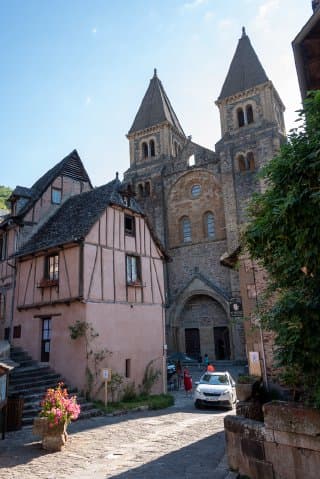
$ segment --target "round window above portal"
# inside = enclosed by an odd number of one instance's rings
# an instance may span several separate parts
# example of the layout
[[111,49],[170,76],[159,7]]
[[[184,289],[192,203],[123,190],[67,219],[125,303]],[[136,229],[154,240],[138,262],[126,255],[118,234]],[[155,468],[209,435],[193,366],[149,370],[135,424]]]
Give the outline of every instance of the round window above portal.
[[191,194],[192,198],[196,198],[200,196],[201,192],[201,186],[198,184],[196,184],[192,186],[191,190]]

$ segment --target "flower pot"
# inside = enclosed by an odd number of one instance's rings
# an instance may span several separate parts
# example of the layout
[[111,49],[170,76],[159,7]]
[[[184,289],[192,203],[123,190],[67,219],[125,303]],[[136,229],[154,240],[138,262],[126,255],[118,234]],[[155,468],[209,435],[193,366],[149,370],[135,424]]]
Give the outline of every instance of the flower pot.
[[60,451],[66,442],[68,437],[66,430],[67,426],[66,422],[56,425],[50,427],[50,423],[48,422],[48,418],[44,417],[38,417],[34,419],[33,428],[33,434],[37,435],[42,437],[42,445],[43,449],[50,451]]
[[67,431],[66,433],[67,423],[60,423],[62,424],[55,425],[51,427],[49,426],[43,435],[42,444],[43,449],[50,451],[60,451],[65,444],[68,438]]

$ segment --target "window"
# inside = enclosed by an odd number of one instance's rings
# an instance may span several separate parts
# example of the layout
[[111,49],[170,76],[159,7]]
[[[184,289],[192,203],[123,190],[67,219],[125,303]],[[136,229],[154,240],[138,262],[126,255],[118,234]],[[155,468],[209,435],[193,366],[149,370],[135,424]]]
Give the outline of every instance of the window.
[[191,225],[190,221],[188,217],[184,217],[181,221],[182,229],[182,238],[184,243],[191,242],[192,240],[191,229]]
[[0,237],[0,260],[4,260],[6,257],[7,241],[6,242],[7,237],[5,233]]
[[247,105],[246,108],[246,116],[247,124],[250,124],[254,122],[253,110],[251,105]]
[[153,157],[155,156],[155,144],[154,140],[150,140],[149,146],[150,148],[150,156]]
[[5,318],[6,302],[6,298],[4,294],[2,293],[0,293],[0,319],[4,319]]
[[13,338],[21,338],[21,325],[17,325],[19,326],[14,326],[13,333]]
[[205,215],[205,227],[207,238],[214,238],[215,236],[215,221],[214,216],[212,212],[207,212]]
[[138,194],[141,198],[142,197],[144,193],[143,186],[144,185],[140,184],[138,186]]
[[245,159],[243,155],[239,155],[238,158],[238,166],[240,171],[245,171],[246,169],[246,163]]
[[251,170],[255,170],[255,163],[254,156],[252,152],[248,152],[247,155],[247,169],[253,171]]
[[126,359],[125,362],[125,376],[126,378],[130,378],[131,374],[131,359]]
[[198,184],[194,185],[193,185],[191,189],[191,196],[194,198],[199,197],[201,193],[201,186]]
[[150,196],[150,182],[146,182],[145,185],[145,196]]
[[193,154],[191,155],[190,155],[188,159],[188,163],[189,167],[195,166],[195,155]]
[[237,115],[238,125],[239,127],[243,127],[245,123],[245,121],[244,112],[242,108],[238,108],[237,111]]
[[48,280],[58,280],[59,276],[59,256],[58,254],[54,254],[47,257],[46,256],[45,263],[45,278]]
[[52,204],[60,204],[61,202],[62,197],[62,193],[61,189],[53,188],[52,187],[51,194],[51,200]]
[[126,266],[127,280],[127,284],[138,283],[140,283],[141,279],[141,277],[140,258],[136,256],[128,255],[126,257]]
[[142,145],[142,158],[144,158],[144,159],[148,157],[148,146],[146,142],[143,142]]
[[130,236],[134,236],[135,234],[135,217],[130,215],[126,215],[124,216],[125,226],[125,234]]

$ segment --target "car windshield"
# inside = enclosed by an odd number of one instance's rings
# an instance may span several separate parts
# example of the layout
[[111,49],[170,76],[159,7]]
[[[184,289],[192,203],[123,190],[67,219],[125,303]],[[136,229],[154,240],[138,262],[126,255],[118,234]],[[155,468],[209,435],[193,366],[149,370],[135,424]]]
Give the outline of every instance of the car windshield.
[[224,374],[218,375],[204,374],[206,375],[203,375],[200,381],[200,383],[204,384],[217,385],[230,385],[230,382],[228,376]]

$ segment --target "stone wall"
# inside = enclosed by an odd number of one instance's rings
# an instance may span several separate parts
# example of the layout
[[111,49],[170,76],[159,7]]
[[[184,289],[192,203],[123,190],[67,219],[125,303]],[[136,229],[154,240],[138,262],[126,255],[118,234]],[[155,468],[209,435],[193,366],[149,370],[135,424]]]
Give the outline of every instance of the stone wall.
[[320,411],[315,409],[307,408],[291,403],[275,401],[264,405],[264,423],[252,420],[239,416],[226,416],[224,420],[229,467],[243,475],[247,475],[251,479],[318,479],[320,467]]

